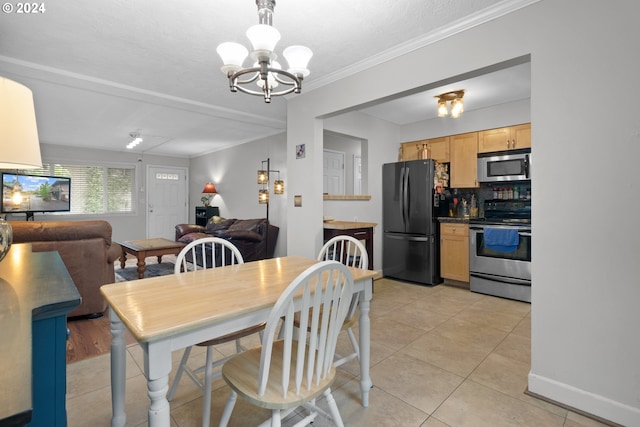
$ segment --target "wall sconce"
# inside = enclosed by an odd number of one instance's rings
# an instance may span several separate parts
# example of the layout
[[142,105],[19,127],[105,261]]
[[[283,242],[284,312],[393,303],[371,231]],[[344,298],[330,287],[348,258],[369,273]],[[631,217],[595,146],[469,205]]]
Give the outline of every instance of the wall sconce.
[[218,193],[214,184],[209,182],[205,184],[203,191],[202,189],[202,194],[206,194],[209,196],[205,197],[200,198],[205,206],[209,206],[213,197]]
[[463,98],[464,94],[464,90],[460,90],[456,91],[448,92],[434,97],[437,99],[437,107],[438,117],[446,117],[449,113],[447,102],[450,102],[451,106],[451,112],[450,116],[453,118],[458,118],[464,110],[464,103]]

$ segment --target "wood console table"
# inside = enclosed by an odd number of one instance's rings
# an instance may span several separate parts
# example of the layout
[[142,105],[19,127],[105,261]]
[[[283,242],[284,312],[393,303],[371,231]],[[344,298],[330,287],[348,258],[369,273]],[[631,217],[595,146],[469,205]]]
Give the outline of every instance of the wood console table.
[[67,427],[66,402],[66,315],[80,304],[81,298],[58,252],[32,252],[32,245],[26,244],[13,244],[10,251],[0,265],[0,318],[2,322],[0,330],[0,359],[4,368],[0,371],[0,426],[22,426],[28,423],[33,426]]
[[326,221],[324,224],[324,240],[325,242],[334,237],[340,235],[347,235],[355,238],[359,240],[364,240],[369,259],[369,269],[373,271],[374,262],[373,257],[374,253],[373,248],[373,228],[377,225],[376,223],[362,222],[336,221]]

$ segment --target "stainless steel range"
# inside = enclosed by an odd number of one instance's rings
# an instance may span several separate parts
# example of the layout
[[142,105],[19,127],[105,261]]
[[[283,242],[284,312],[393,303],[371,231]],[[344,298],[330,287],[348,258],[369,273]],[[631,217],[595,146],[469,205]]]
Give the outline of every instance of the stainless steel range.
[[469,224],[470,244],[470,290],[476,292],[522,301],[531,302],[531,200],[491,200],[484,203],[485,218],[471,219]]

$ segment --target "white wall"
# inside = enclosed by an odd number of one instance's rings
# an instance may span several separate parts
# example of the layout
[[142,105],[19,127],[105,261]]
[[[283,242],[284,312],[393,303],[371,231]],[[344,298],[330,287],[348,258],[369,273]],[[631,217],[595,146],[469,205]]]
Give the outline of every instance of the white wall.
[[[636,161],[640,154],[639,99],[640,85],[636,84],[640,55],[635,45],[640,31],[634,20],[640,15],[640,3],[629,0],[612,3],[574,0],[543,1],[430,45],[317,90],[294,97],[288,103],[287,161],[289,178],[294,182],[292,193],[303,194],[305,204],[299,209],[287,203],[287,210],[304,213],[288,220],[288,253],[312,256],[318,248],[322,228],[321,157],[323,117],[397,93],[529,54],[532,68],[531,116],[533,147],[537,173],[534,178],[533,221],[532,355],[529,389],[533,392],[624,425],[640,425],[640,341],[636,329],[640,322],[640,297],[638,251],[640,240],[634,213],[640,209]],[[389,148],[378,147],[380,157],[394,160],[399,140],[388,137]],[[307,143],[307,157],[302,161],[294,159],[294,146],[302,142]],[[380,202],[377,182],[371,182],[371,212]],[[613,200],[625,205],[626,216],[611,208]],[[399,70],[421,69],[394,79]],[[383,163],[379,157],[370,164]],[[294,238],[304,234],[310,239]]]
[[280,170],[280,178],[285,181],[285,195],[276,195],[272,194],[274,180],[278,177],[277,173],[270,174],[270,193],[269,216],[270,223],[280,228],[274,256],[282,256],[287,254],[287,223],[285,206],[290,185],[284,160],[286,141],[284,133],[256,141],[191,159],[190,166],[190,201],[191,221],[195,220],[195,206],[201,206],[201,192],[207,182],[214,182],[218,193],[212,200],[212,206],[218,206],[222,217],[243,219],[262,218],[266,217],[266,205],[258,204],[258,189],[262,187],[257,184],[257,171],[264,167],[261,162],[270,158],[270,170]]
[[[40,147],[42,159],[45,163],[54,163],[92,164],[97,160],[103,163],[112,163],[118,165],[129,166],[136,165],[137,191],[134,199],[138,200],[135,213],[117,214],[83,215],[59,214],[35,214],[35,220],[42,221],[74,221],[100,219],[108,221],[113,229],[112,240],[117,241],[146,238],[146,195],[144,191],[146,179],[146,165],[165,166],[170,166],[188,168],[190,159],[159,156],[142,155],[138,153],[131,153],[102,150],[94,150],[49,144],[42,140]],[[24,220],[23,216],[14,218],[8,217],[9,220]]]

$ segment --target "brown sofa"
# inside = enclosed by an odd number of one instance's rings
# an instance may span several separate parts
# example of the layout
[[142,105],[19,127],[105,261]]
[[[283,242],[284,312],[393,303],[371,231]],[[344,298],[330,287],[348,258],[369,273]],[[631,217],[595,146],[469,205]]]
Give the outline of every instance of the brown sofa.
[[234,244],[241,252],[244,262],[248,262],[273,257],[279,231],[279,227],[267,223],[266,218],[242,220],[222,218],[214,215],[205,226],[190,224],[180,224],[175,226],[175,240],[187,244],[199,238],[213,236],[223,238]]
[[13,229],[13,243],[31,243],[33,252],[58,251],[82,298],[81,304],[69,314],[69,318],[93,318],[102,316],[106,308],[106,304],[99,291],[100,286],[115,282],[114,267],[114,261],[123,253],[120,245],[112,242],[112,227],[107,221],[99,220],[92,221],[45,222],[31,221],[14,221],[10,222]]

